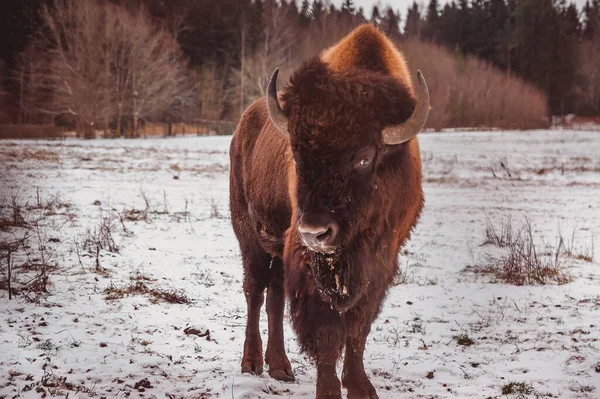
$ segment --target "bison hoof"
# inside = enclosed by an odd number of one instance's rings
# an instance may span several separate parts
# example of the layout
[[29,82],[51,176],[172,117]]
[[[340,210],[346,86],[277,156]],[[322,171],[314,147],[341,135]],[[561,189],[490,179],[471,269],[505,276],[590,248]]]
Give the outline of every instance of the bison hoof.
[[379,399],[375,389],[368,379],[366,382],[361,385],[356,386],[356,385],[348,387],[348,392],[347,399]]
[[266,351],[265,361],[269,368],[269,375],[273,378],[280,381],[287,382],[291,382],[295,381],[295,377],[289,360],[283,350],[278,351],[272,350],[270,346]]
[[330,391],[332,392],[320,393],[318,392],[316,396],[316,399],[342,399],[342,397],[341,392]]
[[285,382],[293,382],[295,381],[295,377],[292,371],[291,370],[275,369],[273,370],[269,369],[269,375],[273,378],[280,381]]
[[364,393],[357,393],[353,394],[349,392],[347,398],[350,399],[379,399],[378,395],[375,393],[368,393],[370,394]]
[[242,373],[247,374],[261,375],[263,372],[263,365],[249,360],[247,360],[242,363]]

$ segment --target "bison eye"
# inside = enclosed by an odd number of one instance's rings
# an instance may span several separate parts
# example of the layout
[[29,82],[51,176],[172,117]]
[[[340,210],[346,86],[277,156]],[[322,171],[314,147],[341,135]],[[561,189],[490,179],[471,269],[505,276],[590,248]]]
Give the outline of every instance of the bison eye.
[[376,159],[376,148],[373,146],[368,146],[357,151],[352,158],[352,163],[348,166],[352,165],[354,169],[358,172],[365,172],[371,169],[372,164],[374,159]]
[[364,168],[368,167],[370,165],[371,161],[371,159],[369,158],[363,158],[358,162],[357,167]]

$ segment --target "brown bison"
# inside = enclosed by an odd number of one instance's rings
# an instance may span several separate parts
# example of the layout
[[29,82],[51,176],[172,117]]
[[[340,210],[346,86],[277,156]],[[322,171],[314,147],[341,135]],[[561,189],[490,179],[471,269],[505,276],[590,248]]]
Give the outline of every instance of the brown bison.
[[263,370],[263,350],[259,327],[259,315],[267,288],[268,340],[265,357],[271,377],[290,382],[294,376],[284,349],[283,324],[285,297],[289,298],[292,323],[303,351],[309,354],[317,364],[316,398],[341,398],[341,387],[336,372],[336,364],[345,350],[341,384],[348,389],[348,398],[377,398],[376,392],[364,370],[363,354],[372,323],[379,313],[382,301],[398,270],[398,253],[417,221],[423,204],[419,147],[416,136],[425,123],[429,110],[429,94],[423,76],[418,72],[419,86],[414,90],[404,58],[391,42],[373,26],[363,24],[338,43],[294,72],[287,87],[278,94],[276,87],[277,69],[268,85],[268,95],[252,104],[243,115],[231,143],[230,203],[233,228],[240,245],[245,275],[244,285],[248,314],[241,372],[261,374]]

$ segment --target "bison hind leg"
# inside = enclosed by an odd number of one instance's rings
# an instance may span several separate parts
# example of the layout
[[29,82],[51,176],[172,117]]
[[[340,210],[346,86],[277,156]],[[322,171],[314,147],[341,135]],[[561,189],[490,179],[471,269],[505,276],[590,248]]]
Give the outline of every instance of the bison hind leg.
[[262,340],[260,332],[260,314],[262,306],[264,302],[264,294],[269,278],[269,266],[272,258],[256,243],[256,245],[246,246],[242,246],[242,255],[244,266],[244,282],[243,287],[247,305],[247,315],[246,334],[241,367],[243,373],[248,373],[259,375],[263,374],[263,353]]

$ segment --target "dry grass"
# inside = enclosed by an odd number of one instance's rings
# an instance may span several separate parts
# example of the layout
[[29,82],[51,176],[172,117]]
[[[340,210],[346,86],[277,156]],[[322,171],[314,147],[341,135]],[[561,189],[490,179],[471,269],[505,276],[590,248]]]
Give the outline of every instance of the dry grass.
[[484,246],[489,244],[497,246],[501,248],[507,247],[514,242],[512,220],[510,216],[506,222],[503,218],[499,227],[495,226],[488,217],[487,222],[485,233],[485,240],[483,244]]
[[490,244],[504,249],[505,253],[498,255],[487,254],[485,265],[468,266],[465,270],[480,275],[492,276],[495,281],[521,286],[526,285],[543,285],[552,283],[565,284],[572,280],[567,269],[561,260],[561,250],[560,245],[550,252],[541,250],[536,246],[533,234],[533,230],[530,219],[526,218],[519,227],[514,228],[511,219],[502,223],[501,227],[497,228],[489,220],[486,229],[486,236],[484,244]]
[[82,247],[92,253],[98,254],[100,250],[105,250],[114,253],[119,253],[119,248],[115,241],[114,236],[116,230],[114,217],[111,212],[103,212],[97,226],[88,230]]
[[502,387],[501,393],[504,395],[521,395],[518,397],[522,397],[522,395],[529,395],[535,392],[534,388],[530,384],[523,382],[510,382]]
[[174,289],[163,289],[159,287],[150,287],[140,279],[136,279],[126,286],[118,287],[112,284],[103,291],[106,295],[105,299],[110,300],[114,300],[123,298],[127,296],[138,295],[148,295],[152,303],[164,302],[174,304],[188,304],[192,302],[183,291]]
[[453,337],[457,344],[461,346],[471,346],[475,344],[475,341],[468,336],[467,334],[461,334]]
[[[52,396],[64,396],[64,391],[68,391],[78,393],[84,393],[92,397],[96,396],[96,393],[93,387],[89,387],[69,382],[66,377],[62,377],[56,376],[50,367],[44,369],[44,374],[36,391],[41,394],[41,397],[46,397],[46,392]],[[65,397],[69,397],[68,392]]]
[[574,228],[570,238],[566,239],[563,236],[559,231],[558,246],[558,251],[562,254],[569,257],[579,260],[589,262],[593,262],[595,249],[594,244],[594,237],[593,232],[590,232],[590,244],[582,248],[576,244],[578,242],[577,235],[577,230],[578,229]]
[[13,193],[10,198],[2,198],[0,201],[0,230],[7,231],[13,227],[27,227],[28,225],[26,218],[26,204],[21,202],[18,196],[18,193]]
[[48,217],[56,215],[60,208],[69,208],[70,204],[65,203],[54,195],[44,199],[38,189],[35,202],[31,205],[21,199],[18,192],[13,193],[10,197],[0,200],[0,230],[4,232],[0,238],[0,289],[7,290],[10,300],[16,295],[29,302],[38,302],[48,291],[50,284],[49,276],[57,270],[57,246],[61,243],[59,239],[49,234]]

